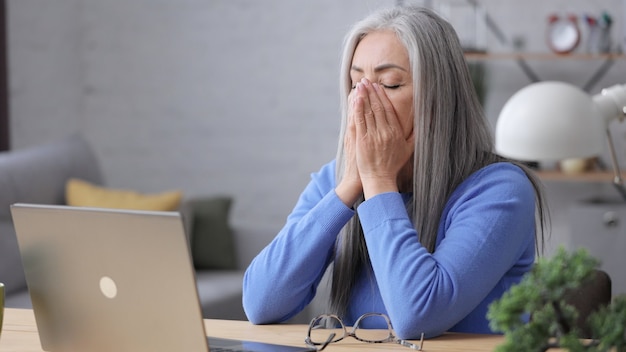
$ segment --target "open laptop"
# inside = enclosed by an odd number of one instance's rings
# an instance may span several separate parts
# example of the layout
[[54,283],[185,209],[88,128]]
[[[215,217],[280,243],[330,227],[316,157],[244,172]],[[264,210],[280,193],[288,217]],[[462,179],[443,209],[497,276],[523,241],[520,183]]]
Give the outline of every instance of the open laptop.
[[180,214],[176,212],[154,212],[26,204],[17,204],[10,206],[42,346],[45,351],[83,351],[100,352],[123,351],[235,351],[239,350],[260,351],[309,351],[306,347],[294,347],[207,337],[201,311],[190,253]]

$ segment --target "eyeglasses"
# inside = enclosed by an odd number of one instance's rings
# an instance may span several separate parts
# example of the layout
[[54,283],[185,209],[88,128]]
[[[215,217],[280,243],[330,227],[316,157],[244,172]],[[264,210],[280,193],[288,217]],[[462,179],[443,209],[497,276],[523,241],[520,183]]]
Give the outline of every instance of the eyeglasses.
[[[318,351],[322,351],[328,344],[337,342],[347,337],[352,337],[360,341],[368,343],[378,343],[393,342],[411,348],[411,349],[421,351],[423,346],[424,335],[422,332],[419,344],[415,344],[406,340],[399,339],[394,335],[390,319],[387,315],[380,313],[366,313],[357,319],[357,320],[349,333],[341,318],[333,314],[323,314],[315,318],[310,322],[307,336],[305,342],[308,346],[314,348]],[[387,326],[387,330],[381,329],[372,329],[364,328],[370,326]]]

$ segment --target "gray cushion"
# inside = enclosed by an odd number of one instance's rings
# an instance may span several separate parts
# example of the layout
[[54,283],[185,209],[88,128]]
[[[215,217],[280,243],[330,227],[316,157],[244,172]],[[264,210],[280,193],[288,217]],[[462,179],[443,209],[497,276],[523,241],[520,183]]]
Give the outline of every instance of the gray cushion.
[[4,283],[7,297],[13,293],[26,289],[26,283],[23,270],[17,241],[13,227],[12,222],[8,221],[0,221],[0,282]]
[[0,152],[0,220],[10,219],[10,212],[9,205],[18,202],[49,204],[64,204],[65,183],[71,177],[83,179],[98,184],[102,183],[101,173],[95,155],[86,141],[77,134],[66,139],[52,143],[24,149],[5,152]]
[[16,292],[6,297],[5,307],[10,308],[32,309],[32,304],[28,290],[21,290],[23,291]]
[[191,210],[191,217],[192,221],[191,228],[191,248],[194,265],[197,269],[208,269],[231,270],[237,267],[235,244],[232,230],[229,223],[229,215],[232,198],[225,196],[217,196],[213,197],[191,200],[187,203]]
[[202,309],[203,317],[217,319],[247,320],[242,305],[242,290],[244,271],[235,271],[225,270],[221,271],[209,270],[201,270],[196,272],[199,297],[202,305]]

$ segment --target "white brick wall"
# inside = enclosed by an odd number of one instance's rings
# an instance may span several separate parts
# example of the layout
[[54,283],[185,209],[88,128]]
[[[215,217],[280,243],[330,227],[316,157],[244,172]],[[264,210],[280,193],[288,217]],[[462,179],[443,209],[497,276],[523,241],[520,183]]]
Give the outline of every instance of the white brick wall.
[[[264,233],[267,241],[279,229],[313,171],[335,156],[338,128],[337,75],[342,38],[350,24],[373,8],[391,4],[395,1],[332,0],[302,1],[206,0],[8,0],[12,147],[19,148],[81,131],[96,147],[109,185],[147,191],[180,188],[188,195],[231,194],[236,200],[232,219],[237,227]],[[603,8],[613,10],[616,21],[614,31],[621,33],[622,0],[558,0],[547,1],[482,0],[507,36],[525,35],[529,51],[545,51],[544,26],[546,15],[555,10],[599,13]],[[492,122],[508,97],[529,82],[513,62],[498,61],[489,63],[492,90],[486,108]],[[561,208],[578,196],[603,191],[599,185],[576,185],[573,193],[557,185],[549,187],[554,219],[554,243],[565,241],[568,231]],[[554,63],[532,62],[532,66],[545,78],[584,83],[597,63]],[[596,89],[626,80],[626,62],[613,68]],[[504,50],[491,35],[488,39],[491,50]]]

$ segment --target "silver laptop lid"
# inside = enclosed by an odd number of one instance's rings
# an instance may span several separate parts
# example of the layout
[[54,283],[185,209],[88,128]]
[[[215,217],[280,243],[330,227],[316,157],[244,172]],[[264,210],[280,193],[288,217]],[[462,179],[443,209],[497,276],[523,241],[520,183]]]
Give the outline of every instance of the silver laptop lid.
[[94,352],[127,351],[207,351],[208,349],[190,254],[180,215],[174,212],[148,212],[24,204],[16,204],[11,207],[12,215],[43,349],[51,351],[89,351]]

